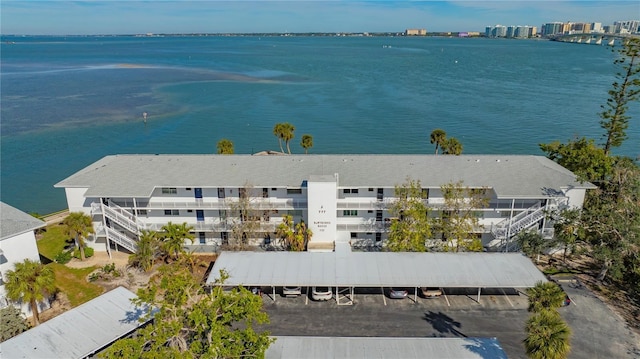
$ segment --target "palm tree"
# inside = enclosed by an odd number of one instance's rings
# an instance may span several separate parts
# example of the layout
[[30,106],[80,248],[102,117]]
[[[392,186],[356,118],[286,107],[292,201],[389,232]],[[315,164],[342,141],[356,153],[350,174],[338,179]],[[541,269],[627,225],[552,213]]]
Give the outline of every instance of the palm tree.
[[220,154],[233,154],[234,152],[234,147],[233,142],[227,139],[221,139],[217,144],[217,153]]
[[528,357],[534,359],[566,359],[571,348],[570,341],[571,331],[569,327],[555,310],[552,311],[545,311],[533,314],[528,320],[525,329],[527,336],[524,341],[525,350]]
[[284,130],[283,127],[284,123],[277,123],[274,127],[273,129],[273,133],[278,139],[279,144],[281,152],[284,153],[284,150],[282,146],[282,142]]
[[186,238],[193,243],[195,236],[189,232],[193,230],[193,226],[188,226],[186,222],[179,224],[173,224],[171,221],[161,228],[164,233],[164,237],[161,246],[162,250],[167,258],[173,256],[176,260],[180,253],[185,253],[184,244]]
[[459,140],[453,137],[450,138],[445,140],[441,145],[442,151],[443,149],[443,154],[455,155],[459,155],[462,153],[463,147]]
[[143,230],[138,241],[136,251],[136,252],[129,256],[129,265],[140,268],[147,273],[152,267],[159,253],[159,240],[157,232],[151,231]]
[[555,282],[544,282],[538,281],[534,287],[527,289],[527,294],[529,298],[529,306],[528,310],[531,312],[538,313],[543,311],[554,310],[561,307],[566,299],[566,295],[562,289]]
[[438,148],[441,147],[446,139],[446,133],[444,130],[440,129],[436,129],[431,132],[430,137],[430,142],[431,144],[435,144],[435,153],[437,156],[438,152]]
[[66,227],[66,233],[74,238],[75,244],[79,249],[81,258],[81,260],[85,260],[85,255],[84,248],[86,244],[85,239],[89,234],[94,233],[91,217],[82,212],[72,212],[64,219],[63,223]]
[[308,134],[304,134],[302,137],[301,141],[301,145],[305,151],[305,154],[308,154],[308,149],[312,148],[313,146],[313,138],[312,136]]
[[6,272],[7,281],[5,284],[6,294],[8,298],[14,301],[18,301],[29,302],[33,317],[34,326],[40,325],[37,302],[43,300],[55,291],[55,275],[51,267],[44,265],[37,261],[33,261],[29,259],[26,259],[22,262],[15,263],[14,270],[10,270]]
[[290,145],[290,141],[294,138],[294,134],[295,128],[292,124],[288,123],[283,123],[282,130],[282,138],[285,142],[287,148],[288,154],[291,154]]

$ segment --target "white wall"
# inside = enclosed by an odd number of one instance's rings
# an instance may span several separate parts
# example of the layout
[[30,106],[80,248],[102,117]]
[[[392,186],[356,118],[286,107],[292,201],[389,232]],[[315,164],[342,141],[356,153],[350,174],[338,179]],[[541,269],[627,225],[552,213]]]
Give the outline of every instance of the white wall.
[[86,205],[84,195],[89,188],[65,188],[65,191],[67,199],[68,208],[70,212],[83,212],[90,215],[90,203]]
[[[3,281],[6,280],[5,273],[9,270],[15,270],[14,264],[28,259],[39,262],[40,260],[34,233],[33,231],[28,231],[28,232],[4,239],[0,243],[1,248],[3,253],[0,257],[0,271],[3,277]],[[21,309],[22,313],[27,317],[32,315],[28,302],[20,304],[16,304],[17,308]],[[5,291],[4,285],[0,285],[0,297],[4,298],[6,292]],[[39,304],[39,309],[41,310],[48,307],[48,303],[44,302]],[[0,307],[4,305],[4,303],[0,303]]]
[[325,180],[319,181],[308,181],[307,193],[308,199],[308,225],[313,234],[312,241],[318,243],[333,243],[336,239],[337,208],[336,199],[337,184],[335,180],[331,181],[327,181],[325,176]]
[[569,199],[569,203],[568,203],[571,208],[582,208],[584,201],[586,193],[586,189],[578,189],[572,188],[574,189],[569,189],[565,191],[565,193]]

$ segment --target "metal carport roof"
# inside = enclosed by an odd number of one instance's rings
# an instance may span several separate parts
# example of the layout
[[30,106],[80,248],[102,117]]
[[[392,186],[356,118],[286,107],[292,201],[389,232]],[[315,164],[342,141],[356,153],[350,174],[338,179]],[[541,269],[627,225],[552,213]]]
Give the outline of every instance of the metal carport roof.
[[363,287],[420,287],[424,286],[450,288],[526,288],[533,287],[537,281],[546,281],[545,277],[526,256],[518,253],[424,253],[356,252],[223,252],[217,259],[207,280],[207,285],[214,285],[222,268],[230,275],[224,285],[235,286],[320,286]]
[[280,336],[270,345],[265,354],[266,359],[330,358],[429,358],[452,359],[478,359],[485,358],[506,359],[507,356],[496,338],[412,338],[400,337],[396,338],[386,337],[316,337],[294,336]]
[[136,308],[131,301],[136,295],[123,287],[119,287],[92,300],[66,312],[25,332],[2,343],[0,347],[0,358],[86,358],[144,324],[138,321],[145,313],[141,308]]

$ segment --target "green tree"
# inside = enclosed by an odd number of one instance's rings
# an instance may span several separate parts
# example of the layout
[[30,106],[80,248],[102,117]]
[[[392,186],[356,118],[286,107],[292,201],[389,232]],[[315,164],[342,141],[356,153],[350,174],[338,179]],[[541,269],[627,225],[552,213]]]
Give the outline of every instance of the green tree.
[[563,245],[563,262],[566,262],[567,258],[575,252],[579,238],[584,238],[584,230],[583,223],[581,216],[582,211],[580,209],[572,208],[560,210],[559,215],[553,217],[554,223],[554,234],[557,240],[557,242]]
[[431,144],[435,144],[435,153],[437,156],[439,147],[442,147],[446,140],[446,133],[444,130],[440,129],[436,129],[431,132],[430,137],[430,142]]
[[561,307],[566,299],[566,295],[559,285],[553,282],[546,282],[538,281],[534,287],[527,289],[526,294],[527,292],[529,303],[528,311],[531,312],[538,313],[544,311],[554,311]]
[[528,357],[532,359],[563,359],[567,358],[571,348],[570,344],[571,330],[556,311],[543,311],[538,313],[534,313],[529,319],[526,324],[525,330],[527,335],[524,341],[525,351]]
[[37,302],[42,301],[55,291],[55,275],[51,267],[44,265],[37,261],[33,261],[29,259],[26,259],[22,262],[15,263],[14,270],[10,270],[6,272],[7,281],[5,287],[7,298],[14,301],[28,302],[32,311],[34,326],[40,325]]
[[274,126],[273,131],[273,133],[278,139],[279,146],[282,153],[284,153],[284,150],[282,144],[283,140],[284,128],[284,123],[278,123]]
[[282,146],[283,141],[286,145],[288,154],[291,154],[289,142],[294,138],[295,127],[291,124],[287,122],[283,123],[277,123],[274,127],[273,134],[278,138],[281,152],[285,153]]
[[220,154],[234,154],[234,146],[232,141],[227,139],[222,139],[217,142],[217,153]]
[[444,205],[440,219],[437,224],[439,229],[448,243],[444,248],[446,250],[451,250],[455,252],[461,251],[483,251],[481,239],[475,235],[479,226],[479,216],[481,216],[479,210],[488,206],[489,201],[486,188],[474,188],[466,187],[462,181],[454,183],[449,183],[441,186],[441,190],[444,198]]
[[304,134],[302,137],[300,145],[302,146],[305,151],[305,154],[308,154],[308,149],[312,148],[313,146],[313,138],[312,136],[308,134]]
[[627,138],[626,131],[628,127],[630,117],[626,114],[629,103],[637,99],[640,92],[640,78],[638,75],[640,72],[640,38],[628,38],[624,45],[618,51],[618,57],[613,63],[620,67],[622,71],[616,74],[616,80],[612,85],[612,89],[608,91],[609,97],[605,105],[601,106],[603,112],[599,115],[602,119],[600,122],[602,128],[606,131],[604,135],[605,141],[603,151],[608,156],[612,147],[619,147]]
[[612,161],[603,149],[598,147],[593,140],[582,137],[571,141],[565,144],[556,141],[549,144],[539,144],[541,150],[546,153],[547,157],[576,174],[579,180],[595,182],[604,178],[610,173],[612,166]]
[[285,142],[287,149],[288,154],[291,154],[290,145],[290,141],[294,138],[294,134],[295,128],[292,124],[288,123],[283,123],[282,130],[282,140]]
[[304,221],[295,224],[292,215],[283,215],[283,220],[276,228],[276,236],[285,244],[285,248],[290,251],[304,251],[313,234]]
[[176,224],[169,222],[162,227],[162,232],[163,239],[160,245],[160,247],[166,258],[171,258],[178,259],[178,257],[181,253],[185,253],[184,244],[185,246],[185,240],[189,240],[192,244],[195,237],[190,232],[194,229],[185,222],[181,224]]
[[539,232],[540,231],[533,229],[535,230],[528,230],[522,231],[516,235],[515,239],[518,244],[522,250],[527,256],[531,257],[535,256],[536,263],[539,263],[540,256],[546,248],[548,248],[550,243],[547,242]]
[[139,268],[146,272],[148,272],[153,266],[160,253],[160,240],[157,232],[153,231],[143,230],[139,238],[137,245],[136,252],[130,255],[128,261],[129,265]]
[[442,147],[443,154],[454,155],[461,155],[463,150],[463,147],[461,142],[457,139],[453,137],[446,139],[442,145],[441,143],[441,149]]
[[29,325],[23,317],[19,309],[18,309],[12,305],[8,305],[7,307],[0,309],[0,343],[7,340],[29,329]]
[[591,254],[600,265],[599,280],[603,280],[607,277],[616,281],[626,281],[621,286],[631,288],[636,288],[636,292],[640,292],[640,167],[629,159],[621,158],[616,160],[609,180],[600,184],[598,189],[587,194],[581,222],[581,229],[580,233],[591,246]]
[[91,217],[81,212],[72,212],[64,219],[63,223],[66,227],[66,233],[74,238],[75,244],[78,247],[82,262],[85,258],[85,253],[84,249],[86,245],[85,239],[89,234],[94,233],[94,231]]
[[[105,358],[237,358],[254,357],[263,358],[268,347],[273,341],[267,331],[261,331],[260,325],[269,322],[268,314],[263,310],[262,299],[243,287],[238,287],[226,292],[222,285],[228,276],[223,270],[220,274],[221,280],[208,291],[201,286],[200,281],[187,268],[175,262],[159,269],[159,276],[153,278],[148,287],[138,290],[138,299],[133,301],[142,309],[147,311],[147,318],[153,317],[153,321],[148,325],[138,330],[134,336],[116,342],[100,355]],[[158,309],[154,312],[150,311],[151,307]]]
[[412,180],[409,177],[405,183],[395,187],[395,201],[389,210],[391,215],[394,217],[391,223],[387,247],[390,251],[397,252],[426,252],[426,242],[431,236],[431,222],[429,218],[429,209],[426,205],[425,200],[425,193],[419,180]]

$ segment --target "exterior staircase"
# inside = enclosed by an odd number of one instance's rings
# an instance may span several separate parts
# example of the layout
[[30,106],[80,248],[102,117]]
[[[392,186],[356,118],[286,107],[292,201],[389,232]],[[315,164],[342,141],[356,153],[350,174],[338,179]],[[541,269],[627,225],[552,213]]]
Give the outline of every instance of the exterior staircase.
[[92,215],[101,214],[111,222],[119,225],[119,226],[126,231],[118,231],[113,228],[107,227],[103,227],[99,229],[99,232],[104,232],[108,240],[114,242],[130,251],[135,252],[137,245],[137,239],[140,234],[140,231],[146,227],[144,223],[140,222],[134,215],[110,201],[108,205],[101,203],[94,203],[91,205],[92,211]]
[[491,232],[495,239],[488,246],[503,245],[508,242],[519,233],[536,225],[545,217],[545,208],[540,206],[540,202],[522,212],[510,219],[506,219],[491,227]]

